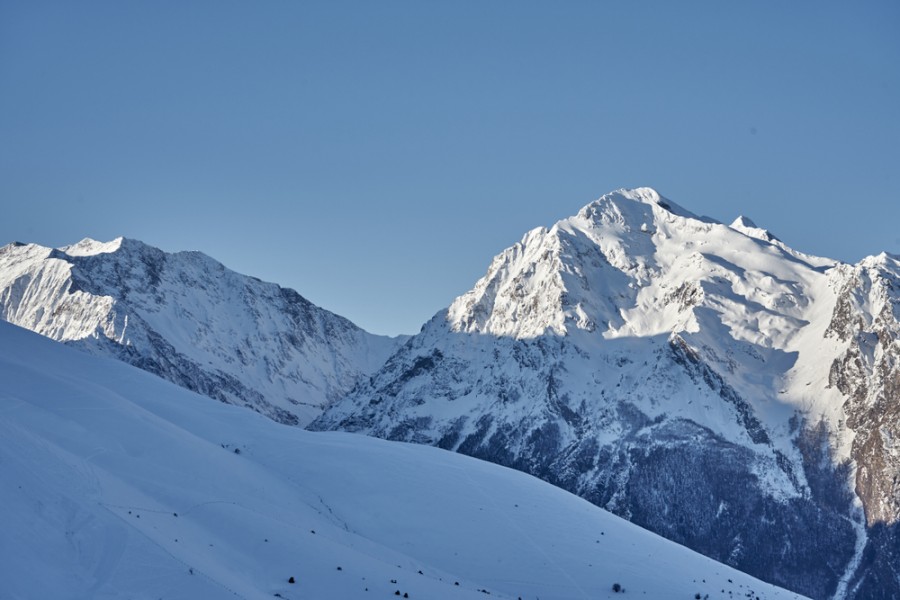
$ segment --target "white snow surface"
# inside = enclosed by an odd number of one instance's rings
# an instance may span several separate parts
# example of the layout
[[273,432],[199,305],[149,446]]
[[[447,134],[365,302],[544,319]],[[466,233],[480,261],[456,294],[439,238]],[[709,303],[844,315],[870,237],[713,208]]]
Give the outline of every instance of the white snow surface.
[[326,406],[351,389],[359,379],[376,370],[405,338],[390,338],[369,334],[345,319],[311,304],[296,292],[234,272],[199,252],[166,253],[135,240],[120,238],[104,243],[89,239],[56,250],[33,244],[10,244],[0,249],[0,318],[59,341],[70,343],[93,353],[120,358],[200,392],[234,404],[247,405],[279,421],[304,426]]
[[124,237],[119,237],[109,242],[100,242],[89,238],[85,238],[77,243],[59,249],[71,256],[91,256],[99,254],[111,253],[119,250],[123,242]]
[[[855,464],[860,428],[853,429],[848,400],[837,383],[844,376],[859,384],[874,370],[864,404],[876,411],[893,363],[881,360],[898,327],[900,259],[885,253],[851,265],[798,252],[744,216],[727,225],[693,214],[648,188],[614,191],[585,206],[577,215],[526,233],[522,240],[494,258],[484,276],[396,352],[380,370],[311,424],[311,429],[340,429],[448,448],[519,466],[603,502],[604,507],[629,516],[627,499],[593,493],[598,489],[622,489],[630,467],[609,466],[594,448],[635,451],[685,442],[667,435],[687,423],[714,438],[749,450],[747,464],[762,493],[778,502],[807,501],[814,493],[797,439],[820,424],[825,425],[827,458],[834,464]],[[856,509],[846,517],[857,533],[856,548],[837,591],[842,595],[861,561],[867,538]],[[896,455],[890,424],[877,424],[888,458]],[[889,523],[896,508],[884,498],[872,500],[865,510],[879,509]],[[877,477],[896,482],[896,471],[879,457],[866,459],[885,466]]]
[[[615,425],[617,405],[629,402],[651,419],[688,420],[756,453],[762,489],[779,498],[807,494],[800,456],[793,442],[792,417],[799,414],[813,423],[825,419],[834,431],[837,462],[849,456],[853,433],[844,426],[841,392],[829,384],[829,368],[848,343],[825,336],[841,286],[848,276],[835,261],[796,252],[745,218],[729,226],[695,215],[648,188],[612,192],[585,206],[577,215],[527,233],[521,241],[495,257],[483,278],[430,322],[351,398],[330,407],[313,428],[347,428],[386,437],[437,443],[461,416],[468,417],[457,440],[476,432],[482,414],[517,430],[540,426],[540,402],[498,401],[498,395],[516,398],[547,397],[547,370],[558,383],[557,394],[588,423],[599,444],[612,443],[622,432]],[[671,362],[671,346],[679,347],[736,393],[749,410],[723,400],[722,391]],[[458,368],[439,383],[424,377],[407,378],[397,387],[398,372],[419,373],[414,364],[436,352]],[[535,366],[528,368],[515,341],[537,342],[543,350]],[[398,422],[426,424],[408,435],[395,429]],[[376,394],[391,406],[372,409],[369,399]],[[796,465],[791,476],[779,464],[782,455]],[[561,448],[577,442],[564,427]]]
[[735,219],[729,227],[748,236],[768,242],[774,242],[779,240],[771,232],[759,227],[749,218],[742,215]]
[[[639,366],[656,362],[654,356],[660,345],[676,336],[750,403],[780,451],[793,455],[787,421],[798,410],[815,421],[825,417],[837,425],[842,397],[828,385],[828,369],[845,345],[823,339],[835,306],[837,288],[845,277],[833,269],[838,262],[795,251],[743,216],[729,226],[694,215],[649,188],[613,192],[584,207],[576,216],[528,232],[520,242],[498,255],[472,290],[456,299],[445,313],[450,332],[522,339],[551,335],[567,337],[597,370],[598,363],[616,364],[608,374],[599,369],[593,377],[567,377],[567,382],[585,382],[584,398],[596,397],[600,382],[631,380],[640,393],[653,395],[652,382]],[[651,416],[661,411],[686,417],[746,446],[746,437],[730,416],[721,414],[721,401],[713,397],[712,404],[690,407],[678,398],[677,390],[659,391],[667,398],[666,407],[641,407]],[[431,322],[435,338],[442,337],[443,318]],[[578,368],[570,362],[565,365],[569,371]]]
[[[281,425],[248,410],[210,400],[123,363],[77,351],[11,325],[0,322],[0,520],[0,598],[11,598],[396,598],[395,591],[412,598],[529,598],[693,598],[696,593],[730,597],[797,598],[795,594],[780,590],[646,532],[578,498],[524,474],[441,450],[341,433],[314,433]],[[625,587],[625,596],[612,592],[614,582]]]

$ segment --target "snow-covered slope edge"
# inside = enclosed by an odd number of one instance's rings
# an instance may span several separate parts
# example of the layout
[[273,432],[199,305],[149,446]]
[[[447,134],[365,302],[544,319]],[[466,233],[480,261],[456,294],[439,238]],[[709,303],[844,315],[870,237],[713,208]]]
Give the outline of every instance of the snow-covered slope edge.
[[693,214],[647,188],[609,193],[553,227],[536,229],[494,259],[484,277],[430,322],[371,378],[312,424],[313,429],[340,429],[444,447],[520,469],[550,481],[647,528],[757,576],[814,597],[900,597],[897,483],[900,479],[898,407],[900,336],[896,260],[886,255],[854,267],[797,252],[745,217],[728,226]]
[[735,597],[798,598],[638,528],[559,489],[512,470],[441,450],[340,433],[313,433],[277,424],[252,412],[206,399],[123,363],[82,353],[5,323],[0,323],[0,478],[0,578],[3,598],[394,598],[485,598],[614,598],[613,584],[621,584],[628,596],[652,598]]
[[361,378],[378,368],[403,339],[370,335],[347,320],[314,305],[294,291],[236,273],[199,252],[168,253],[134,240],[120,238],[104,244],[90,239],[59,249],[13,243],[0,249],[0,318],[99,355],[113,356],[195,391],[229,403],[250,407],[282,423],[305,425],[327,405],[347,392]]

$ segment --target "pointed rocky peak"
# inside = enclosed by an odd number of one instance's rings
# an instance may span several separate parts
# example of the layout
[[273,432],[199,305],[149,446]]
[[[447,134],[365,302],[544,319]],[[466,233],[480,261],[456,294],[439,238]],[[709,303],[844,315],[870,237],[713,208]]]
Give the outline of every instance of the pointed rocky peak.
[[[577,215],[561,220],[549,228],[537,228],[527,233],[521,241],[495,257],[483,278],[449,307],[446,320],[453,331],[526,339],[549,334],[564,335],[580,330],[614,336],[656,335],[684,327],[696,328],[690,308],[703,297],[719,297],[717,313],[746,300],[767,307],[787,319],[801,319],[805,300],[796,298],[796,289],[817,272],[833,266],[832,262],[792,251],[771,234],[743,216],[730,226],[697,216],[665,198],[649,187],[611,192],[584,207]],[[730,319],[730,331],[744,331],[738,318]],[[781,322],[780,330],[795,331],[795,327]],[[690,290],[682,287],[685,281],[697,282]],[[681,297],[688,300],[674,304],[666,300]],[[748,287],[747,279],[759,279],[759,283]]]
[[24,243],[17,241],[15,241],[0,247],[0,257],[9,256],[15,256],[17,257],[29,255],[40,255],[45,258],[50,249],[34,243]]
[[758,226],[749,218],[741,215],[734,220],[730,226],[730,228],[753,238],[768,242],[781,242],[777,237],[767,230]]
[[121,236],[107,242],[98,241],[90,238],[86,238],[75,244],[53,250],[53,256],[65,260],[78,259],[107,264],[114,262],[122,262],[130,264],[145,263],[160,263],[177,256],[198,254],[211,261],[212,260],[198,252],[186,252],[168,253],[157,247],[136,239]]
[[452,330],[459,332],[489,334],[520,339],[548,334],[563,335],[575,328],[591,331],[606,328],[611,321],[619,320],[619,305],[625,297],[632,303],[637,290],[648,283],[658,271],[655,258],[660,240],[668,239],[670,230],[683,230],[686,235],[707,231],[711,224],[661,196],[651,188],[612,191],[586,206],[576,215],[560,221],[549,228],[537,228],[526,233],[520,242],[505,250],[494,258],[487,272],[471,291],[456,299],[448,309],[447,320]]
[[735,229],[741,230],[742,229],[757,229],[758,227],[752,219],[743,215],[739,215],[733,222],[730,226]]
[[886,252],[882,252],[879,254],[865,257],[860,261],[859,265],[864,268],[885,269],[900,273],[900,256],[891,254]]
[[883,252],[877,255],[866,257],[851,271],[852,276],[847,279],[846,288],[852,291],[855,283],[857,295],[864,294],[867,300],[863,307],[873,314],[881,314],[885,307],[890,307],[889,311],[894,314],[893,321],[900,321],[900,257]]
[[701,218],[659,194],[656,190],[648,187],[631,189],[620,189],[604,195],[582,208],[574,218],[565,221],[582,220],[587,221],[596,226],[606,226],[615,225],[624,226],[630,229],[645,231],[652,226],[653,220],[670,220],[673,216],[709,222],[709,219]]
[[17,241],[13,241],[2,248],[20,248],[28,245],[30,245],[25,243]]

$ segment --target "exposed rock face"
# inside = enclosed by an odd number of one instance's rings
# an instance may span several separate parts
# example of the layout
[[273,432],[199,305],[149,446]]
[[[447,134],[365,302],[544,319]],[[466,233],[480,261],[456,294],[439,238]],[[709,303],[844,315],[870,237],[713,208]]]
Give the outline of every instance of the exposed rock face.
[[900,321],[900,261],[885,254],[864,261],[855,267],[843,266],[845,282],[840,291],[831,322],[827,333],[848,344],[847,349],[833,361],[828,382],[839,389],[847,398],[843,407],[849,427],[856,433],[852,448],[852,456],[856,465],[856,492],[865,507],[867,523],[871,526],[878,524],[892,525],[900,521]]
[[[667,537],[762,578],[815,598],[900,597],[895,570],[897,480],[895,447],[898,401],[896,283],[881,266],[877,285],[869,267],[852,267],[798,253],[745,218],[730,227],[697,217],[647,189],[611,193],[550,228],[536,229],[496,258],[477,285],[432,319],[377,372],[310,426],[317,429],[342,429],[451,449],[532,473]],[[894,258],[879,258],[896,275]]]
[[370,335],[345,319],[315,306],[294,291],[238,274],[199,252],[169,254],[134,240],[120,238],[106,244],[88,240],[58,250],[35,245],[11,244],[0,249],[0,318],[87,351],[123,360],[187,388],[225,402],[247,406],[285,424],[305,425],[328,404],[347,393],[360,379],[376,369],[402,340]]
[[829,384],[840,390],[846,399],[842,407],[847,427],[855,434],[850,452],[855,470],[855,491],[864,508],[868,530],[866,545],[850,587],[858,598],[897,598],[900,578],[900,435],[900,305],[900,262],[895,256],[883,255],[867,258],[857,266],[841,266],[842,282],[827,335],[842,342],[846,349],[830,363]]

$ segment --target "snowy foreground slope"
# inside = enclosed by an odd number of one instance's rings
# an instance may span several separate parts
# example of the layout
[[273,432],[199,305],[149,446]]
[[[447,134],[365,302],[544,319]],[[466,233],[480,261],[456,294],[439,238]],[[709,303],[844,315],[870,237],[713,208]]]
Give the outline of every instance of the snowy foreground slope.
[[120,238],[106,244],[88,239],[60,249],[14,243],[0,248],[0,315],[2,319],[97,354],[118,358],[200,393],[229,403],[247,406],[282,423],[304,425],[320,413],[323,407],[349,391],[359,379],[375,371],[403,340],[371,335],[343,318],[315,306],[294,291],[236,273],[199,252],[166,253],[135,240]]
[[[651,598],[798,598],[641,529],[548,484],[518,472],[442,450],[341,433],[314,433],[280,425],[248,410],[201,397],[123,363],[79,352],[8,324],[0,322],[0,532],[0,598],[396,598],[468,598],[589,599],[622,597]],[[611,591],[614,582],[625,588],[625,596]]]
[[429,322],[375,374],[310,425],[315,430],[339,429],[452,449],[534,474],[655,532],[761,578],[816,598],[900,598],[900,260],[884,253],[853,266],[802,254],[742,216],[729,225],[696,216],[648,188],[609,193],[553,227],[536,229],[494,259],[482,280]]

